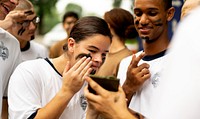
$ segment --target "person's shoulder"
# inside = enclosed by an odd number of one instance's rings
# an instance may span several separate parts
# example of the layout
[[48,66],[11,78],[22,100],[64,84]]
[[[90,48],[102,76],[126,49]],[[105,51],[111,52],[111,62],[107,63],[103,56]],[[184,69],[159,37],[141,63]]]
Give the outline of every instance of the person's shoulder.
[[40,49],[44,49],[47,50],[47,48],[43,45],[35,41],[30,41],[30,43],[31,47],[35,47]]
[[36,59],[23,61],[23,62],[19,64],[20,67],[24,67],[25,66],[30,67],[34,66],[35,67],[40,66],[41,63],[42,65],[45,61],[45,59],[41,59],[43,58],[39,59]]
[[18,40],[11,34],[7,31],[0,27],[0,39],[4,39],[2,40],[9,42],[11,39],[13,44],[14,43],[15,43],[19,44]]

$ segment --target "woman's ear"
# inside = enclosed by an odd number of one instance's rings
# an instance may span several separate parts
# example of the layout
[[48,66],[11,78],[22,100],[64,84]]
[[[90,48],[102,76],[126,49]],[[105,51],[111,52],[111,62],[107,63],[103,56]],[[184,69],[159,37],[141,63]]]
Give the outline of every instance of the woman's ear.
[[69,52],[73,52],[74,51],[75,41],[73,38],[68,38],[68,48]]
[[173,7],[172,7],[168,9],[167,12],[167,21],[171,21],[174,16],[175,12],[175,8]]

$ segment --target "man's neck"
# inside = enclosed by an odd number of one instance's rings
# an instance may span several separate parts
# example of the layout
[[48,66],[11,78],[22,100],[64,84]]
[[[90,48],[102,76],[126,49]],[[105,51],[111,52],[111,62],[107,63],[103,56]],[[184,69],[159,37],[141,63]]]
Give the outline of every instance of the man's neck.
[[145,43],[147,42],[143,41],[143,48],[146,55],[154,55],[167,49],[170,41],[168,40],[170,39],[157,39],[156,41],[151,43]]

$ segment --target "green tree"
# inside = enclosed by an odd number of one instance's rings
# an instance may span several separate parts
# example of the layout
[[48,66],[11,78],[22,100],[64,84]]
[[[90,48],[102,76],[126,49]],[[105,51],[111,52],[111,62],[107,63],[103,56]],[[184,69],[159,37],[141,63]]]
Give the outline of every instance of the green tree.
[[69,3],[65,8],[65,12],[68,11],[72,11],[76,12],[79,16],[80,18],[82,15],[82,7],[80,5],[73,3]]
[[30,0],[33,4],[37,13],[37,14],[40,18],[40,22],[38,28],[39,34],[43,34],[47,32],[50,28],[57,23],[58,23],[59,20],[57,12],[55,5],[58,0]]
[[120,6],[122,2],[122,0],[114,0],[113,5],[114,9],[116,7],[120,7]]

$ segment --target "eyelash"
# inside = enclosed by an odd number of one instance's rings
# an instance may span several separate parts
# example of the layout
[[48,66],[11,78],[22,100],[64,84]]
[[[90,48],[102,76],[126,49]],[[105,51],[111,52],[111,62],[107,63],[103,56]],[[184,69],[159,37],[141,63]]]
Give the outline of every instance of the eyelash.
[[[150,16],[156,16],[157,14],[157,12],[148,12],[147,14]],[[135,12],[135,15],[139,17],[141,17],[143,13],[141,12]]]
[[88,50],[92,53],[96,53],[96,51],[92,50]]

